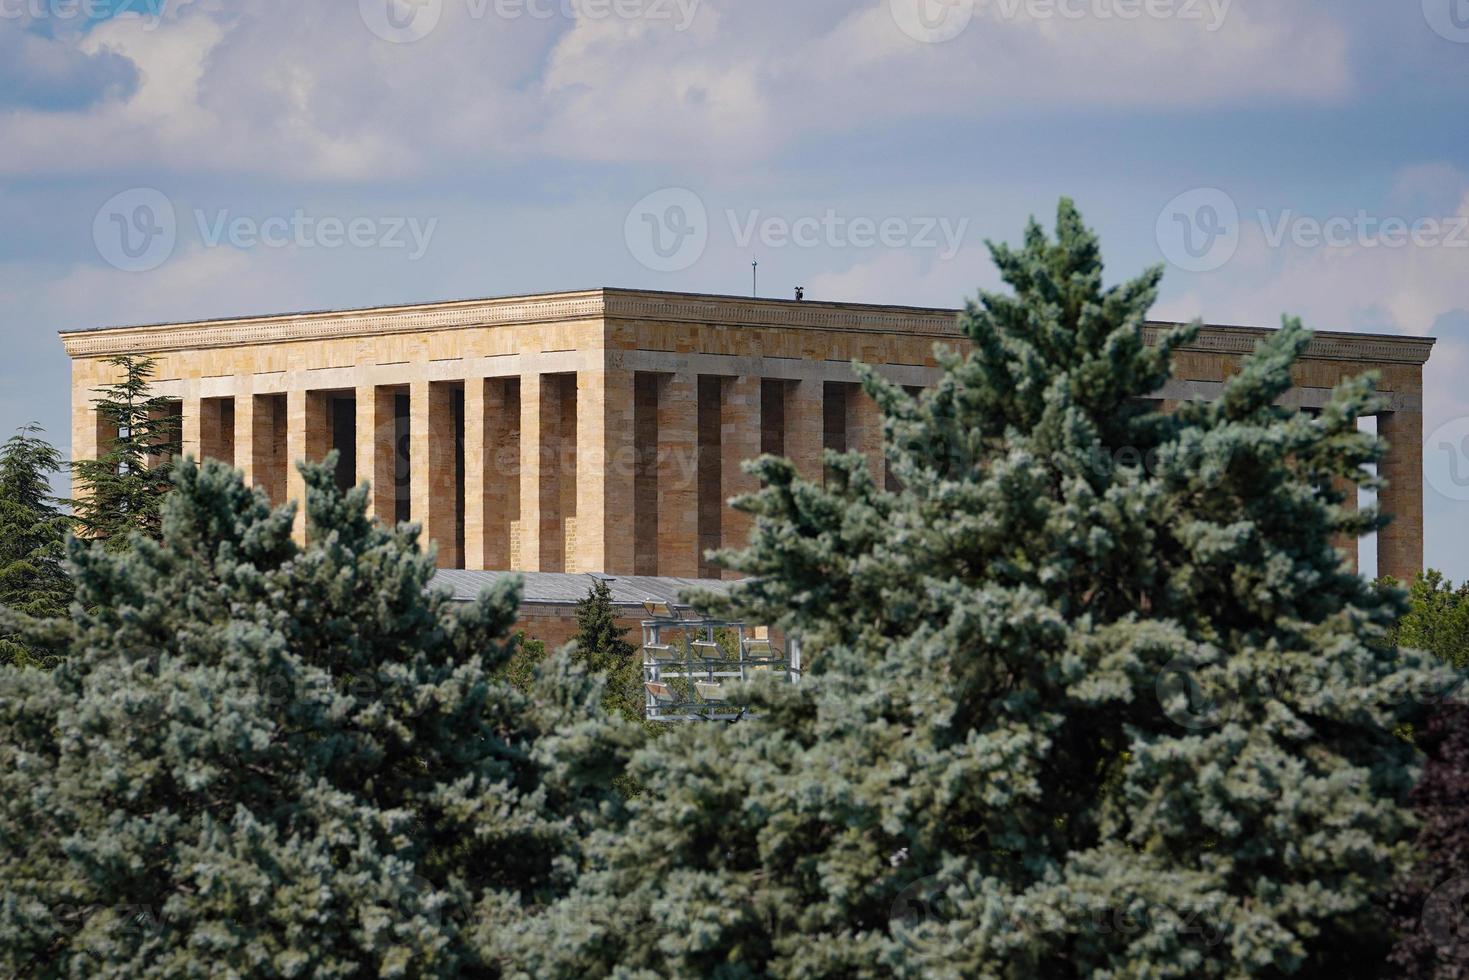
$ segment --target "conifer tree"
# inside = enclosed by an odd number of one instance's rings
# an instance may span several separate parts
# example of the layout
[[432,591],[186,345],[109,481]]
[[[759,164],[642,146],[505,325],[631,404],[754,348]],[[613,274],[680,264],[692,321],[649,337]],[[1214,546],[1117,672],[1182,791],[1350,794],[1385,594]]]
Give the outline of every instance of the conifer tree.
[[500,966],[479,956],[478,930],[501,928],[506,910],[546,902],[570,882],[589,824],[621,806],[610,787],[623,738],[637,730],[600,721],[600,687],[560,658],[547,662],[529,695],[492,676],[510,655],[519,583],[505,581],[466,605],[428,588],[435,561],[417,548],[415,527],[385,528],[367,517],[367,491],[338,492],[331,459],[305,472],[312,543],[303,550],[291,540],[295,505],[274,509],[226,466],[179,461],[158,542],[137,536],[123,553],[77,542],[70,549],[79,596],[67,623],[68,654],[54,671],[3,671],[0,692],[0,974],[32,977],[243,976],[260,977],[495,976]]
[[1399,642],[1423,648],[1459,670],[1460,683],[1436,704],[1426,725],[1414,736],[1427,755],[1422,778],[1412,794],[1420,825],[1417,840],[1417,859],[1393,895],[1392,910],[1397,920],[1399,937],[1383,976],[1413,980],[1469,980],[1469,916],[1464,913],[1469,892],[1469,688],[1464,684],[1465,668],[1469,668],[1469,586],[1454,587],[1439,571],[1431,570],[1420,576],[1411,589],[1410,609],[1397,628]]
[[617,625],[610,587],[605,581],[597,580],[576,607],[577,630],[573,640],[575,647],[574,658],[589,670],[603,675],[608,679],[604,707],[634,723],[645,724],[645,702],[641,662],[636,649],[626,638],[627,630]]
[[828,454],[825,486],[801,480],[790,461],[764,458],[755,468],[765,487],[740,505],[757,519],[751,547],[723,560],[748,576],[729,596],[693,600],[727,618],[771,625],[803,640],[808,673],[800,685],[754,685],[741,695],[757,713],[738,725],[694,725],[639,751],[630,770],[646,790],[630,803],[627,827],[593,837],[591,862],[576,891],[504,940],[529,975],[868,977],[1201,977],[1353,975],[1381,961],[1390,938],[1380,906],[1392,874],[1408,860],[1407,808],[1418,755],[1394,730],[1418,710],[1411,689],[1437,681],[1427,656],[1393,650],[1384,637],[1401,609],[1401,592],[1379,593],[1353,573],[1331,542],[1382,526],[1375,510],[1350,511],[1332,480],[1364,481],[1382,446],[1355,423],[1379,404],[1367,378],[1344,383],[1316,418],[1278,406],[1309,335],[1295,319],[1263,341],[1213,403],[1188,403],[1167,414],[1153,401],[1194,326],[1144,334],[1162,269],[1104,288],[1099,243],[1068,200],[1061,203],[1055,240],[1032,222],[1022,247],[990,246],[1010,294],[983,293],[959,318],[973,351],[941,355],[942,379],[918,399],[862,368],[864,386],[883,411],[887,460],[902,489],[876,487],[861,456]]
[[127,549],[130,536],[136,532],[157,540],[161,535],[161,501],[171,488],[169,476],[172,459],[179,451],[179,421],[168,400],[151,393],[151,380],[157,364],[152,358],[123,355],[106,360],[120,371],[120,379],[101,388],[101,396],[93,402],[99,422],[115,435],[99,448],[99,458],[73,461],[72,465],[76,492],[72,503],[79,535],[102,541],[115,552]]
[[[71,596],[71,583],[64,567],[64,547],[71,521],[57,508],[49,480],[61,468],[61,455],[42,435],[43,430],[35,424],[23,427],[0,448],[0,606],[29,617],[52,618],[64,615]],[[52,666],[53,658],[44,646],[22,644],[14,633],[0,633],[0,665]]]

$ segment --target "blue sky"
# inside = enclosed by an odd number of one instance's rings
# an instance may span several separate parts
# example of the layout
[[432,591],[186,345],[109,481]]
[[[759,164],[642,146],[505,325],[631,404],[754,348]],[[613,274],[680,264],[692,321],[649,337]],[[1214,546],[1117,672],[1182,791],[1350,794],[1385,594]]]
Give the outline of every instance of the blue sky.
[[1287,311],[1320,328],[1440,336],[1427,376],[1428,561],[1462,580],[1469,572],[1469,359],[1469,0],[801,0],[293,0],[0,0],[0,317],[10,349],[0,364],[0,420],[37,421],[68,443],[67,363],[54,332],[103,325],[611,285],[745,293],[758,254],[762,293],[784,296],[804,284],[808,297],[953,306],[995,280],[982,240],[1017,238],[1029,214],[1050,215],[1060,194],[1073,195],[1101,234],[1115,279],[1162,260],[1170,264],[1158,316],[1274,326]]

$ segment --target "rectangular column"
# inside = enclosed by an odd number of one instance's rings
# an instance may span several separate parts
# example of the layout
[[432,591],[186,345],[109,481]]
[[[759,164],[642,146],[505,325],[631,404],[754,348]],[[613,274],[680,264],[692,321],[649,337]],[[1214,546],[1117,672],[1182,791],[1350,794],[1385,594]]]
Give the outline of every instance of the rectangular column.
[[1422,444],[1424,436],[1422,411],[1397,411],[1378,415],[1378,435],[1388,442],[1387,454],[1378,467],[1388,486],[1378,495],[1381,510],[1392,517],[1392,522],[1378,534],[1378,576],[1392,576],[1405,585],[1411,584],[1424,567],[1423,484]]
[[878,405],[859,383],[849,389],[847,399],[847,446],[850,451],[860,452],[865,456],[876,487],[881,490],[887,486],[887,466],[885,457],[883,437],[883,417]]
[[636,460],[634,374],[623,369],[599,369],[577,373],[576,512],[576,553],[568,571],[622,575],[635,574],[635,522],[632,518],[635,504]]
[[394,388],[363,384],[356,389],[357,418],[356,423],[356,477],[359,482],[366,481],[370,483],[368,508],[370,516],[391,526],[396,522],[395,454],[396,450],[395,395]]
[[281,506],[287,500],[287,473],[288,467],[287,424],[288,415],[287,396],[282,394],[252,396],[247,420],[239,443],[250,462],[250,468],[247,475],[248,485],[262,488],[273,506]]
[[[745,472],[743,464],[761,455],[764,428],[762,414],[762,379],[753,375],[723,378],[721,413],[721,528],[722,548],[739,549],[747,545],[752,523],[750,516],[729,506],[729,501],[733,498],[755,493],[759,488],[759,478]],[[725,579],[738,578],[737,573],[726,569],[721,573]]]
[[464,520],[464,568],[471,570],[487,570],[486,557],[487,545],[486,498],[489,479],[488,460],[492,455],[487,400],[489,382],[483,379],[469,379],[465,381],[464,398],[465,434],[464,457],[465,485]]
[[658,575],[668,577],[696,577],[699,573],[697,450],[698,419],[697,378],[691,374],[660,375],[658,407]]
[[658,408],[660,378],[657,374],[639,372],[634,378],[634,502],[630,517],[634,532],[634,574],[652,576],[658,574]]
[[330,421],[326,396],[322,393],[296,389],[286,393],[286,425],[287,463],[285,475],[287,498],[298,503],[293,535],[297,542],[304,545],[307,540],[306,487],[298,465],[303,461],[315,463],[323,459],[330,448]]
[[[185,395],[180,404],[181,414],[181,447],[183,455],[198,462],[203,462],[202,441],[203,417],[203,400],[195,393]],[[197,391],[197,382],[189,386]]]
[[697,520],[697,552],[700,578],[719,578],[720,571],[706,556],[722,547],[723,512],[724,508],[723,487],[723,376],[701,375],[697,379],[697,452],[696,456]]
[[256,409],[252,378],[245,376],[236,376],[235,382],[236,400],[235,405],[233,442],[236,447],[234,465],[242,474],[244,485],[248,488],[255,487],[255,461],[254,457]]
[[520,513],[520,423],[521,419],[520,382],[518,378],[496,378],[488,383],[485,399],[484,552],[484,568],[491,570],[507,570],[514,567],[512,534]]
[[824,483],[824,383],[819,380],[791,381],[786,388],[784,408],[784,452],[805,480],[819,484]]
[[410,414],[412,519],[422,527],[422,545],[437,544],[437,564],[439,568],[453,569],[462,567],[458,546],[457,474],[458,470],[454,401],[457,385],[415,380],[410,386]]
[[520,386],[520,506],[513,539],[514,571],[541,571],[541,484],[543,451],[542,406],[544,394],[543,378],[538,372],[522,374]]
[[[1350,535],[1344,534],[1336,537],[1333,543],[1336,548],[1343,553],[1353,571],[1359,571],[1360,548],[1358,540]],[[1358,486],[1350,480],[1342,478],[1333,479],[1333,487],[1346,497],[1342,507],[1354,514],[1358,509]]]
[[[74,461],[95,460],[111,451],[117,435],[116,428],[100,416],[92,402],[93,392],[89,387],[77,383],[75,376],[78,372],[82,362],[74,362],[71,410],[71,436],[70,459]],[[85,496],[85,489],[79,486],[73,486],[72,495],[79,498]]]
[[542,546],[543,550],[543,571],[572,572],[578,550],[579,518],[578,462],[579,457],[578,404],[578,383],[576,374],[556,374],[542,391],[552,393],[551,409],[543,406],[543,420],[555,417],[554,454],[554,472],[549,486],[543,481],[543,501],[554,496],[554,521],[548,520],[549,512],[543,514]]

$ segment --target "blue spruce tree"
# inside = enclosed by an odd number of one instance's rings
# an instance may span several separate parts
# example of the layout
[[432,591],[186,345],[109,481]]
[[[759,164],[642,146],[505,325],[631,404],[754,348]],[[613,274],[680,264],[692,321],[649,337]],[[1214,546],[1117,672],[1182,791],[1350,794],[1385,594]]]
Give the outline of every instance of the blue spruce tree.
[[864,369],[864,384],[883,411],[887,460],[902,489],[876,487],[862,458],[828,453],[825,485],[804,482],[784,459],[757,463],[765,488],[740,504],[757,519],[750,547],[723,560],[751,577],[715,610],[802,637],[811,672],[800,686],[752,686],[757,717],[733,726],[697,726],[640,750],[630,770],[643,786],[626,826],[594,836],[590,864],[575,891],[501,940],[530,975],[865,977],[1201,977],[1353,975],[1379,966],[1391,936],[1382,904],[1394,870],[1406,866],[1412,824],[1405,804],[1418,754],[1395,730],[1416,713],[1416,687],[1437,682],[1428,658],[1385,642],[1403,597],[1375,591],[1346,565],[1332,540],[1382,526],[1377,512],[1348,510],[1334,481],[1362,482],[1383,447],[1355,423],[1378,405],[1369,378],[1345,383],[1316,417],[1277,406],[1309,335],[1295,319],[1264,341],[1214,403],[1188,403],[1167,414],[1151,398],[1168,381],[1172,352],[1197,329],[1180,326],[1145,344],[1144,325],[1162,270],[1106,289],[1098,241],[1069,202],[1062,202],[1054,241],[1033,223],[1021,248],[991,247],[1010,294],[982,294],[960,317],[973,352],[943,355],[943,380],[916,399]]

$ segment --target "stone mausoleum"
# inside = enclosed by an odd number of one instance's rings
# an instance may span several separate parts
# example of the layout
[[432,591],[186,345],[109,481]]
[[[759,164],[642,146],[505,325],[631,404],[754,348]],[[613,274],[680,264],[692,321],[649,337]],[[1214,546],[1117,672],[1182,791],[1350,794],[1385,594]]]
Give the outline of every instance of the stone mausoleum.
[[[109,356],[144,353],[157,359],[155,392],[177,402],[184,453],[230,462],[278,502],[300,497],[303,485],[292,463],[340,451],[339,482],[372,481],[374,512],[384,520],[421,522],[443,569],[706,579],[719,575],[703,557],[707,549],[743,543],[749,522],[725,502],[755,486],[738,464],[763,452],[785,455],[813,478],[821,478],[823,448],[862,451],[885,480],[876,407],[855,382],[852,360],[873,364],[890,380],[916,390],[936,380],[935,341],[965,348],[952,310],[606,289],[564,293],[64,332],[61,339],[72,360],[73,455],[89,459],[108,438],[92,406],[96,387],[113,379]],[[1409,579],[1423,561],[1422,374],[1432,339],[1320,331],[1298,366],[1288,404],[1306,410],[1322,406],[1339,380],[1376,370],[1390,407],[1376,422],[1391,446],[1382,473],[1391,482],[1382,502],[1395,521],[1379,538],[1379,573]],[[1164,403],[1214,397],[1266,330],[1211,325],[1177,359],[1176,379],[1156,395]]]

